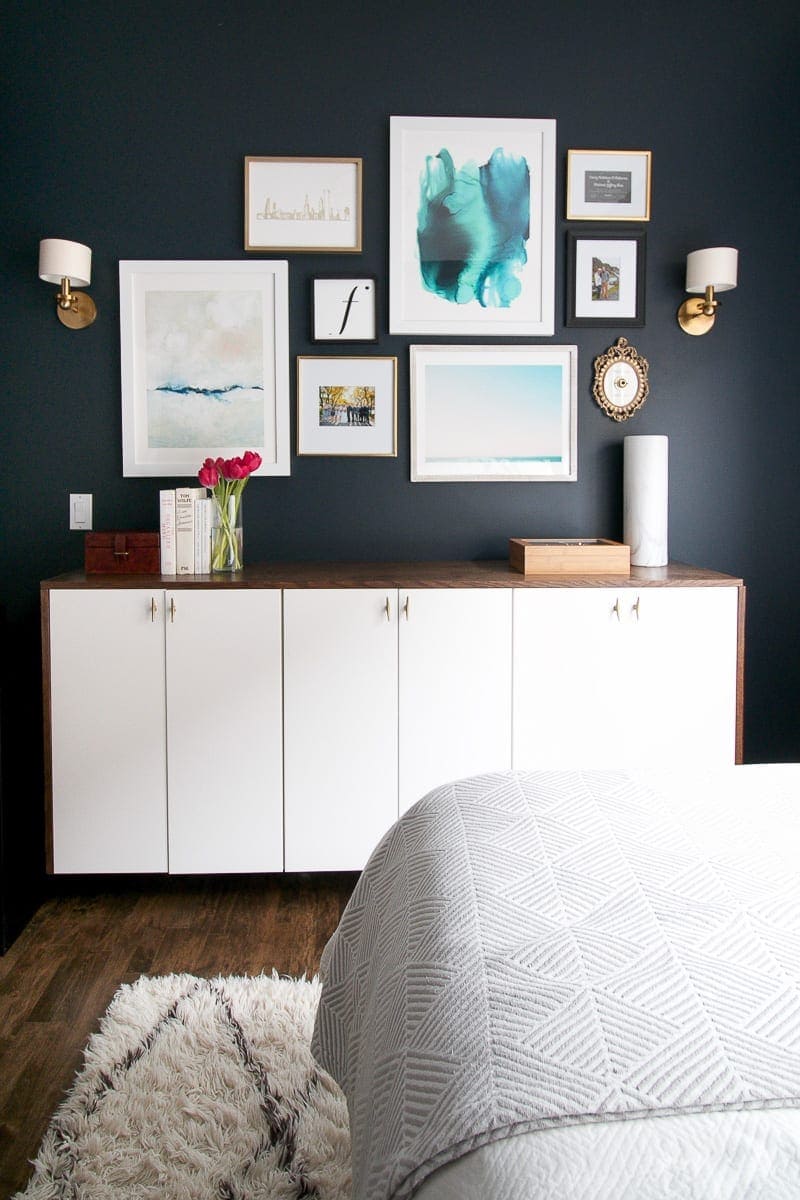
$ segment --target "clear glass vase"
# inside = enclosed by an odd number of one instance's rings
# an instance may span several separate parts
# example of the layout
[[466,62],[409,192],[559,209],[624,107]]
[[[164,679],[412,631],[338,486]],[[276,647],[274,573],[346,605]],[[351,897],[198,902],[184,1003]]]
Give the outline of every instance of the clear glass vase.
[[213,499],[213,513],[211,537],[211,572],[231,572],[243,569],[243,561],[242,496],[239,494],[230,496],[221,502],[215,495]]

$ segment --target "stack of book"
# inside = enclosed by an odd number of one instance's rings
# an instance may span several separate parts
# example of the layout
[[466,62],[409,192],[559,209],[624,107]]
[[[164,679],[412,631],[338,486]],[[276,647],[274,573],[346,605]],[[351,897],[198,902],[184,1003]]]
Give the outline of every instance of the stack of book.
[[203,487],[182,487],[160,491],[160,531],[161,575],[206,574],[210,572],[210,559],[212,512],[212,500]]

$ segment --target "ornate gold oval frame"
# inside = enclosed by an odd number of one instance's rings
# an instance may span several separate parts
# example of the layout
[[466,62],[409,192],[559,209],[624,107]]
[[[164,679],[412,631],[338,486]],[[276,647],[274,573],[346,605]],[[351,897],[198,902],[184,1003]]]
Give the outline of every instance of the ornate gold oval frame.
[[[649,364],[624,337],[619,337],[614,345],[595,359],[593,393],[598,404],[608,416],[617,421],[626,420],[636,413],[644,403],[649,393],[649,383],[648,378]],[[633,395],[623,404],[616,404],[609,399],[606,388],[606,380],[611,369],[620,364],[626,364],[632,368],[637,381]],[[628,382],[624,379],[615,385],[620,388],[629,387]]]

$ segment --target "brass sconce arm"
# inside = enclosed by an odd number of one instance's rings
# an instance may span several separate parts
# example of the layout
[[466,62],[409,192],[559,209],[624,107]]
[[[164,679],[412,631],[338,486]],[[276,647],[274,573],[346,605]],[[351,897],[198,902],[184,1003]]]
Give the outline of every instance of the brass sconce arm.
[[56,301],[59,307],[63,309],[71,309],[77,307],[76,294],[70,290],[70,281],[68,277],[64,277],[61,281],[61,291],[56,294]]

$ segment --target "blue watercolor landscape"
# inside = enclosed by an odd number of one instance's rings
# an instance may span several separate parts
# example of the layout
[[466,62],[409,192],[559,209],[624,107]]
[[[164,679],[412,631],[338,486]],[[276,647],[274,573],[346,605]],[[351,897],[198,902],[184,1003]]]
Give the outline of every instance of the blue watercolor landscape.
[[145,324],[147,355],[147,421],[148,447],[158,449],[182,447],[227,447],[264,444],[264,386],[262,298],[257,290],[211,290],[161,291],[154,288],[145,295]]
[[498,146],[484,165],[468,162],[457,168],[451,153],[443,147],[437,155],[428,156],[420,182],[420,201],[417,218],[417,238],[423,287],[447,301],[463,305],[476,300],[483,308],[508,308],[523,290],[520,275],[527,261],[526,245],[530,228],[530,174],[526,158],[512,155]]

